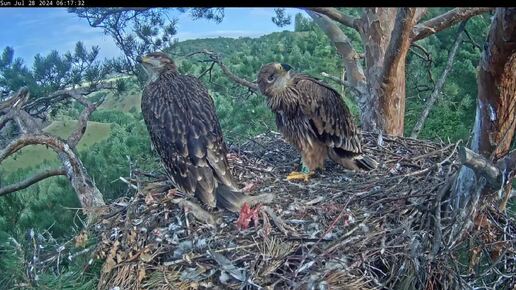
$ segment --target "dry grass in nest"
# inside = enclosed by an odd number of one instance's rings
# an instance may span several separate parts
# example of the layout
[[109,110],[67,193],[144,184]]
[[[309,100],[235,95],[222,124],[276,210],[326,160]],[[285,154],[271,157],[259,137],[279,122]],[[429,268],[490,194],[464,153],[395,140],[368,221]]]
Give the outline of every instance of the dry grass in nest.
[[[515,272],[514,221],[487,205],[480,209],[492,225],[489,231],[498,238],[493,241],[502,250],[497,253],[498,264],[494,267],[489,254],[493,245],[483,245],[484,239],[471,227],[468,219],[463,219],[450,209],[450,188],[458,169],[456,144],[439,144],[415,139],[383,137],[380,143],[376,134],[364,134],[365,150],[380,162],[380,167],[372,172],[349,172],[329,161],[325,171],[307,183],[287,182],[285,176],[299,165],[299,155],[274,132],[259,136],[237,148],[232,148],[229,158],[235,177],[251,194],[272,193],[275,197],[274,202],[260,208],[258,225],[240,231],[235,225],[237,215],[220,211],[211,212],[214,226],[193,216],[205,212],[191,208],[188,213],[180,203],[198,203],[193,197],[182,197],[175,191],[146,190],[111,204],[109,212],[92,229],[101,240],[96,251],[98,257],[105,260],[99,289],[196,289],[200,288],[231,289],[377,289],[387,288],[404,289],[454,289],[468,285],[490,285],[494,287],[511,287],[506,276]],[[469,249],[479,246],[478,262],[472,264],[468,262]]]

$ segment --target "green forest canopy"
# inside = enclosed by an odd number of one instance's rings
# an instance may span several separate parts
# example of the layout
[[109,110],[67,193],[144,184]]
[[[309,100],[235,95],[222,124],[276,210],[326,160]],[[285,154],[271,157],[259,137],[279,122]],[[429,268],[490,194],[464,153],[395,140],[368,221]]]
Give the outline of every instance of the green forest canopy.
[[[237,75],[251,81],[256,78],[256,73],[262,64],[275,61],[288,63],[296,69],[321,78],[321,73],[325,72],[338,78],[342,77],[343,69],[335,49],[325,35],[310,21],[299,14],[295,16],[295,32],[286,31],[274,33],[257,38],[223,38],[186,40],[176,44],[167,51],[175,58],[181,72],[198,76],[209,68],[210,63],[202,62],[202,56],[187,57],[191,52],[209,49],[221,55],[228,68]],[[117,180],[121,176],[126,176],[130,165],[149,170],[159,168],[156,157],[151,150],[149,138],[140,113],[139,102],[141,91],[135,79],[124,79],[124,91],[117,93],[109,93],[106,102],[92,116],[91,136],[99,136],[96,140],[86,139],[86,144],[79,147],[80,157],[98,187],[109,201],[127,194],[127,185]],[[450,142],[468,139],[474,120],[476,92],[476,70],[481,50],[478,44],[484,42],[489,25],[488,16],[479,16],[469,20],[466,26],[468,34],[460,47],[451,73],[448,77],[439,100],[431,112],[421,133],[420,138]],[[79,230],[81,226],[76,217],[79,203],[66,177],[56,177],[39,183],[19,192],[0,199],[0,243],[10,235],[21,241],[29,228],[48,229],[56,238],[63,237]],[[203,75],[202,79],[214,98],[226,140],[231,143],[239,143],[257,134],[276,129],[272,113],[266,108],[263,96],[253,93],[227,79],[218,66],[214,66],[212,71]],[[407,65],[407,103],[405,133],[410,132],[425,105],[436,80],[444,69],[458,27],[453,27],[429,37],[418,43],[432,58],[422,57],[422,52],[415,48],[409,53]],[[48,167],[58,162],[35,156],[31,158],[32,163],[14,166],[14,160],[8,160],[0,166],[2,185],[19,181],[36,169]],[[66,130],[64,124],[78,117],[77,108],[61,108],[51,121],[49,128]],[[359,113],[351,92],[330,80],[324,80],[343,93],[346,102],[355,116]],[[30,74],[30,70],[14,58],[15,51],[6,50],[0,68],[9,59],[24,76]],[[15,83],[20,81],[12,71],[4,72],[0,84],[7,82]],[[45,150],[40,148],[28,148],[12,158],[23,160],[22,154],[30,154],[29,150]],[[39,56],[40,62],[55,60],[57,56],[53,53],[45,57]],[[360,52],[359,36],[353,34],[351,38]],[[51,84],[37,93],[45,94],[53,88]]]

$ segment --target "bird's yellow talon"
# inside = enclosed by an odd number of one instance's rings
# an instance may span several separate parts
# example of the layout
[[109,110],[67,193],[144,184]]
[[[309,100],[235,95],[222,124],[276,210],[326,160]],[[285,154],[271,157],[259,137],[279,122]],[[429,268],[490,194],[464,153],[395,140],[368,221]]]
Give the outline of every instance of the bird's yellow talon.
[[291,172],[287,177],[287,180],[291,181],[294,180],[302,180],[306,182],[308,182],[311,176],[312,178],[313,174],[314,173],[309,173],[307,174],[300,172],[293,171],[295,172]]

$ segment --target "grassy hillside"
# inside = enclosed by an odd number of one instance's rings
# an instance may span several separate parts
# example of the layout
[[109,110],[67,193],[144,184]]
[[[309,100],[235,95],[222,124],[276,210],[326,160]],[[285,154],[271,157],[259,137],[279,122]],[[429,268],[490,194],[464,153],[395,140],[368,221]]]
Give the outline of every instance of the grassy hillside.
[[142,111],[141,110],[141,92],[135,89],[132,89],[127,92],[123,94],[118,95],[111,93],[109,94],[103,104],[99,106],[98,110],[115,110],[124,112],[128,112],[134,109],[138,112]]
[[[57,161],[57,154],[53,151],[42,145],[32,145],[24,148],[9,158],[2,162],[1,166],[9,172],[37,165],[45,161]],[[104,140],[110,136],[111,124],[94,122],[88,122],[88,126],[86,131],[78,146],[79,151],[83,150],[96,143]],[[78,122],[74,120],[70,120],[66,121],[55,121],[45,128],[44,131],[58,136],[62,138],[67,138],[75,127]]]

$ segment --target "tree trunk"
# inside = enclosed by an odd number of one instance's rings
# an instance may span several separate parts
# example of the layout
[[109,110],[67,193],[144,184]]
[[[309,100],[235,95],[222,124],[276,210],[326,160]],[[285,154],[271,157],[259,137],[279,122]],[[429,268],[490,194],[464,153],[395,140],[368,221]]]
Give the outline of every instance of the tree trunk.
[[376,131],[380,130],[387,134],[401,136],[403,135],[405,106],[405,91],[406,85],[405,72],[406,58],[410,45],[410,37],[411,29],[415,24],[415,9],[409,8],[405,10],[393,8],[367,8],[363,16],[362,23],[359,29],[365,48],[367,91],[362,97],[365,104],[361,117],[363,129],[367,131]]
[[[480,60],[478,72],[478,97],[475,122],[471,147],[474,152],[479,153],[491,160],[496,160],[508,153],[514,134],[516,123],[516,42],[516,8],[497,8],[492,23],[484,51]],[[455,208],[463,208],[469,200],[471,193],[477,186],[477,179],[472,169],[463,166],[461,170],[454,189],[456,196]]]
[[[305,10],[332,41],[341,56],[346,69],[347,81],[360,94],[357,99],[361,112],[361,126],[366,131],[379,131],[387,134],[402,136],[404,129],[404,121],[406,90],[406,58],[411,43],[426,37],[471,17],[491,10],[491,8],[456,8],[422,23],[416,24],[426,12],[426,8],[366,8],[360,18],[354,18],[344,14],[334,8],[320,7],[314,7]],[[358,62],[357,54],[350,41],[338,26],[334,24],[331,20],[338,22],[343,25],[355,29],[360,33],[365,52],[365,72],[362,71],[362,65]]]

